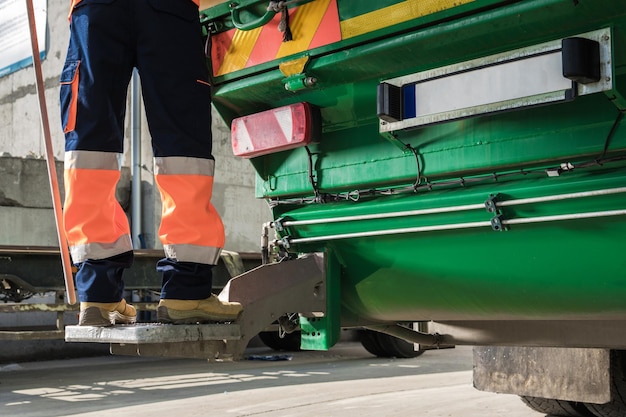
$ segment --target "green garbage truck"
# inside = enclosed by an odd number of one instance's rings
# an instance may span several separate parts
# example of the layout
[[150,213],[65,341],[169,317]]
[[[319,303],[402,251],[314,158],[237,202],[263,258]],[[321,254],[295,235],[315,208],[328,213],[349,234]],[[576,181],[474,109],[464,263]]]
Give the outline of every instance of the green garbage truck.
[[[207,56],[211,69],[214,106],[231,129],[233,153],[250,161],[256,172],[256,195],[270,204],[273,221],[259,227],[267,276],[261,281],[271,288],[274,301],[315,297],[315,302],[285,306],[277,322],[284,332],[299,329],[302,349],[326,349],[336,343],[341,327],[367,328],[374,343],[392,335],[417,344],[416,349],[462,345],[474,345],[474,385],[481,390],[518,394],[534,409],[548,414],[568,416],[614,416],[626,414],[626,123],[626,2],[614,0],[293,0],[287,1],[233,0],[201,2]],[[303,295],[274,295],[313,269],[317,275]],[[385,354],[385,342],[376,349]]]

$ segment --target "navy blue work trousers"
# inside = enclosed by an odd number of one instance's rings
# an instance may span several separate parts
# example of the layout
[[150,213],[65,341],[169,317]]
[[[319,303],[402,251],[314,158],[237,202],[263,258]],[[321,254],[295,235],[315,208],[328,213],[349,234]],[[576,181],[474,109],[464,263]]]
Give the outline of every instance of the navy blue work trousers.
[[127,91],[133,68],[137,68],[140,76],[147,120],[152,138],[154,157],[185,156],[212,158],[211,117],[211,101],[209,79],[197,6],[190,0],[82,0],[72,12],[70,26],[70,39],[66,62],[61,78],[62,84],[71,82],[79,70],[78,100],[76,111],[71,115],[71,91],[61,95],[62,121],[65,131],[69,121],[75,124],[73,130],[66,132],[66,151],[79,150],[113,152],[123,152],[124,125]]
[[[70,20],[70,39],[65,66],[61,76],[61,116],[66,138],[65,152],[84,151],[123,153],[124,125],[128,85],[134,68],[139,71],[146,115],[152,139],[154,157],[180,156],[212,159],[211,114],[211,100],[208,72],[197,5],[192,0],[83,0],[73,9]],[[132,251],[104,259],[89,259],[80,263],[76,278],[80,301],[109,302],[121,299],[124,288],[122,272],[133,263]],[[200,299],[211,294],[211,265],[182,262],[164,258],[156,267],[163,275],[163,298]]]

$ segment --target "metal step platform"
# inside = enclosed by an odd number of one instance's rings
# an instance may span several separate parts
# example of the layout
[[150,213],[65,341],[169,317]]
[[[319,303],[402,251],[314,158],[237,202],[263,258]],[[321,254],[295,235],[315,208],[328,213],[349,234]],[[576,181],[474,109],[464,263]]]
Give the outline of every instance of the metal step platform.
[[233,323],[181,325],[150,323],[140,323],[132,325],[118,325],[110,327],[70,326],[65,327],[65,341],[70,342],[110,343],[112,354],[129,355],[202,358],[212,360],[235,360],[240,359],[250,340],[284,314],[296,312],[313,316],[323,316],[326,312],[326,293],[325,260],[323,254],[311,254],[297,259],[279,263],[263,265],[231,279],[219,296],[221,300],[241,302],[244,311],[238,321]]
[[65,338],[66,342],[88,342],[111,343],[111,354],[149,356],[166,356],[197,357],[226,360],[233,359],[233,351],[237,351],[242,340],[241,327],[237,324],[213,324],[179,325],[152,323],[139,323],[131,325],[118,325],[110,327],[72,326],[66,327]]

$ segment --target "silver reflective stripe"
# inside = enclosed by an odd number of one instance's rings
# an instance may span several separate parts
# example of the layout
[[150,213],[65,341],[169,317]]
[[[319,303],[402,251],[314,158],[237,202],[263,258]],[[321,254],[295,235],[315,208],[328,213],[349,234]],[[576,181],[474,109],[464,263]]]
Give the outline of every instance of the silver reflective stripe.
[[205,264],[215,265],[218,263],[221,251],[221,248],[186,244],[168,244],[163,246],[166,257],[177,261],[186,262],[193,262]]
[[120,170],[120,160],[122,153],[93,151],[76,151],[65,151],[64,166],[64,170],[75,169],[88,169],[111,170]]
[[114,242],[110,243],[93,243],[71,246],[70,249],[73,263],[78,263],[83,262],[88,259],[104,259],[127,252],[132,251],[133,249],[132,243],[130,235],[123,235]]
[[198,175],[213,176],[214,172],[215,160],[210,159],[174,156],[176,157],[154,157],[154,169],[155,175]]

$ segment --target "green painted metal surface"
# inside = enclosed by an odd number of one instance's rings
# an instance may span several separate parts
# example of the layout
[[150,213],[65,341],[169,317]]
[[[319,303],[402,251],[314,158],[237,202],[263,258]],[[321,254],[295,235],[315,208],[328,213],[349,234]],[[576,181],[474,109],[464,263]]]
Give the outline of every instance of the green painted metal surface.
[[305,350],[327,350],[338,342],[340,336],[341,310],[341,266],[333,252],[329,250],[326,254],[326,289],[327,311],[323,317],[300,317],[301,339],[301,348]]
[[[284,233],[296,239],[349,233],[380,232],[378,236],[341,239],[310,243],[302,250],[312,250],[317,245],[328,244],[339,255],[343,268],[341,293],[344,307],[353,315],[378,320],[510,319],[614,318],[625,313],[624,292],[626,288],[625,215],[577,220],[559,220],[509,226],[507,231],[493,231],[488,222],[494,216],[481,205],[495,192],[500,192],[499,201],[512,201],[542,195],[547,196],[625,186],[624,173],[618,169],[601,176],[591,172],[570,177],[549,178],[544,175],[528,174],[523,179],[489,183],[470,187],[460,192],[455,188],[412,195],[379,198],[346,207],[339,203],[305,207],[290,211],[284,221],[297,221],[330,218],[334,216],[357,216],[469,205],[478,205],[473,209],[459,212],[429,214],[383,219],[287,227]],[[568,214],[618,210],[626,208],[626,194],[586,197],[505,207],[502,211],[502,219],[529,219]],[[479,227],[464,227],[448,230],[402,233],[402,229],[446,225],[453,226],[473,223],[484,224]]]
[[[342,222],[324,220],[348,216],[364,216],[483,203],[494,193],[501,202],[626,187],[626,124],[621,117],[626,93],[626,2],[618,1],[529,0],[518,2],[478,1],[309,51],[310,59],[305,72],[319,81],[313,88],[287,93],[275,61],[216,78],[214,104],[225,120],[305,100],[321,108],[323,137],[307,151],[302,148],[255,158],[251,161],[258,173],[257,196],[273,201],[274,218],[286,221],[322,220],[319,224],[287,227],[279,233],[293,252],[332,250],[341,264],[341,298],[344,315],[378,321],[465,319],[544,319],[567,318],[600,319],[626,317],[626,215],[626,193],[622,193],[502,207],[502,221],[548,217],[547,221],[511,224],[506,232],[496,232],[488,225],[494,215],[483,208],[447,213]],[[384,80],[607,27],[612,29],[614,89],[557,104],[465,119],[416,129],[395,132],[396,139],[409,146],[403,150],[379,134],[376,112],[376,86]],[[450,228],[454,225],[487,222],[485,226]],[[577,168],[555,176],[563,163]],[[554,216],[582,214],[585,218],[564,220]],[[450,230],[420,230],[443,225]],[[339,11],[350,2],[338,0]],[[353,235],[374,232],[375,236]]]

